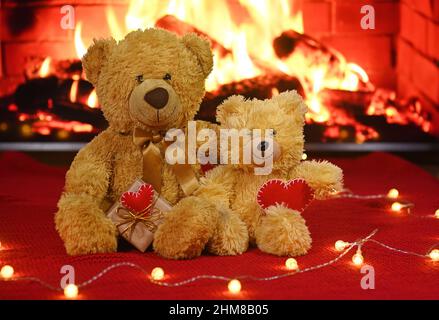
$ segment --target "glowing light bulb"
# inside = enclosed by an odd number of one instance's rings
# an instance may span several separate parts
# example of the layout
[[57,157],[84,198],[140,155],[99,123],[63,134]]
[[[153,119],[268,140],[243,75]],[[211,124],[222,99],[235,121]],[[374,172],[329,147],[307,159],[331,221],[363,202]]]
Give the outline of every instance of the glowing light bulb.
[[74,284],[68,284],[64,289],[64,296],[68,299],[73,299],[77,298],[78,294],[78,287]]
[[434,261],[439,261],[439,249],[434,249],[429,253],[429,257]]
[[285,262],[285,265],[288,270],[297,270],[299,268],[296,259],[292,258],[288,258]]
[[335,246],[336,251],[342,252],[345,248],[349,246],[349,243],[346,242],[342,240],[337,240],[335,243],[334,248]]
[[435,216],[438,220],[439,218],[439,210],[438,208],[435,212]]
[[391,208],[391,210],[395,212],[399,212],[402,208],[403,207],[401,203],[397,202],[393,202],[395,203],[392,203]]
[[362,255],[362,254],[357,252],[352,258],[352,262],[357,266],[361,266],[363,264],[364,260],[363,256]]
[[305,153],[303,153],[301,158],[303,159],[301,160],[306,160],[307,158],[307,154]]
[[164,279],[165,274],[164,270],[160,267],[155,267],[151,272],[151,278],[154,280],[158,281]]
[[234,294],[238,294],[241,290],[242,287],[240,281],[236,279],[234,279],[230,281],[229,280],[228,287],[229,292],[233,293]]
[[394,199],[398,198],[399,194],[399,191],[395,188],[393,188],[389,190],[387,194],[387,197],[390,198]]
[[0,272],[1,276],[5,279],[9,279],[13,276],[14,272],[14,271],[13,267],[9,265],[6,265],[2,267]]

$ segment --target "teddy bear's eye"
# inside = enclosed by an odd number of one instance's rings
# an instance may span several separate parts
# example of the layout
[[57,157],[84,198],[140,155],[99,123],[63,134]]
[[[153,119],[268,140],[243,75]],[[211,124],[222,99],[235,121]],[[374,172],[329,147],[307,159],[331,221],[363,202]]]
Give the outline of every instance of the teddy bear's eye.
[[272,131],[273,136],[276,136],[277,132],[274,128]]
[[143,76],[144,75],[137,75],[136,78],[136,80],[139,84],[143,82],[144,81]]
[[163,78],[165,80],[171,80],[171,74],[168,73],[167,72]]

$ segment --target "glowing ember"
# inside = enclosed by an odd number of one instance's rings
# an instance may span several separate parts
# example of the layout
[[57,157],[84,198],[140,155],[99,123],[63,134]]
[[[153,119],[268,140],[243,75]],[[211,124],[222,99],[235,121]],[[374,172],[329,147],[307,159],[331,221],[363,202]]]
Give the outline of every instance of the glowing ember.
[[18,117],[18,120],[21,122],[23,122],[29,119],[31,117],[27,114],[22,113],[22,115],[21,113]]
[[50,135],[51,131],[48,127],[40,127],[42,128],[38,128],[34,131],[42,135]]
[[92,125],[79,122],[75,121],[52,120],[50,121],[37,121],[32,124],[32,131],[44,135],[49,135],[53,129],[56,129],[69,132],[84,133],[89,133],[93,131],[93,127]]
[[39,111],[36,114],[36,118],[41,121],[51,121],[53,120],[53,116],[50,114],[45,112]]
[[41,66],[38,73],[39,77],[43,78],[48,76],[50,72],[51,58],[52,57],[46,57],[41,65]]
[[82,124],[77,122],[73,122],[69,124],[71,125],[70,126],[66,126],[66,128],[71,128],[71,131],[80,133],[81,132],[91,132],[93,131],[93,127],[89,124]]
[[4,132],[8,130],[9,126],[8,127],[8,123],[4,122],[0,122],[0,132]]
[[8,107],[8,111],[14,112],[18,111],[18,108],[16,104],[10,104]]
[[404,113],[396,107],[396,95],[394,91],[390,91],[379,89],[376,92],[366,112],[369,115],[385,115],[388,123],[393,123],[405,125],[412,123],[420,127],[425,132],[429,132],[431,129],[431,123],[423,112],[420,102],[416,100],[412,101],[403,101],[402,106],[403,104]]
[[53,114],[41,111],[37,111],[34,115],[22,113],[18,115],[19,122],[30,121],[22,124],[20,130],[22,135],[26,137],[30,137],[33,133],[37,133],[45,136],[50,135],[54,129],[57,130],[57,134],[58,138],[63,139],[67,138],[69,132],[82,133],[90,133],[96,131],[91,124],[84,123],[76,121],[72,121],[64,120],[58,118]]

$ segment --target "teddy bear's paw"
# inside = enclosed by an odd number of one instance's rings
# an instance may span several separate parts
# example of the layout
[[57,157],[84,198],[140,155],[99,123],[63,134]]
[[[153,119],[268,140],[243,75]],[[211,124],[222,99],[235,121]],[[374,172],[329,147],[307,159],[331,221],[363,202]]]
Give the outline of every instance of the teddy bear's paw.
[[71,255],[77,255],[95,253],[109,253],[117,251],[117,231],[113,223],[104,216],[99,223],[94,225],[94,229],[90,227],[85,230],[80,230],[76,234],[77,241],[66,240],[65,243],[67,253]]
[[69,255],[75,255],[114,252],[117,250],[117,230],[114,224],[107,218],[97,204],[91,200],[90,196],[72,195],[63,195],[58,204],[59,209],[55,217],[56,228],[64,242],[66,250]]
[[227,208],[220,209],[220,214],[217,227],[213,235],[208,244],[208,251],[216,255],[234,255],[241,254],[247,250],[249,241],[248,231],[244,222],[240,219],[238,215]]
[[218,218],[219,214],[214,205],[205,200],[200,199],[196,197],[189,197],[183,199],[166,214],[164,220],[159,226],[154,236],[153,249],[160,255],[166,258],[175,259],[188,259],[196,257],[200,255],[211,237],[218,222]]
[[305,161],[300,164],[295,170],[296,175],[300,177],[304,178],[314,191],[315,199],[324,199],[326,198],[335,192],[340,191],[343,187],[343,173],[341,169],[337,166],[327,161],[317,161],[314,160],[310,161]]
[[297,211],[281,206],[272,206],[266,209],[266,215],[262,217],[260,223],[255,230],[256,242],[260,250],[272,254],[280,256],[296,256],[306,254],[311,247],[312,240],[308,228],[305,223],[305,221]]

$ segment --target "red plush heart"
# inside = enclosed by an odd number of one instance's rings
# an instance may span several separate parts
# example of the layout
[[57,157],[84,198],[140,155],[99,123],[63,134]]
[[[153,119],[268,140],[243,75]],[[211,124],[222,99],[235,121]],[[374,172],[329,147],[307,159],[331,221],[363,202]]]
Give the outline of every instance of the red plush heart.
[[272,205],[281,204],[291,209],[302,212],[313,198],[313,192],[307,183],[302,179],[296,179],[288,181],[284,181],[279,179],[272,179],[265,182],[260,188],[257,195],[257,201],[261,208],[265,209]]
[[152,204],[154,195],[154,190],[152,185],[146,183],[141,185],[137,192],[124,192],[121,197],[121,202],[124,207],[131,211],[135,213],[142,213]]

